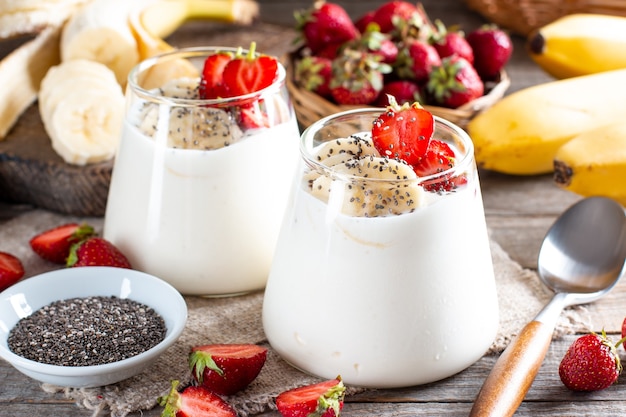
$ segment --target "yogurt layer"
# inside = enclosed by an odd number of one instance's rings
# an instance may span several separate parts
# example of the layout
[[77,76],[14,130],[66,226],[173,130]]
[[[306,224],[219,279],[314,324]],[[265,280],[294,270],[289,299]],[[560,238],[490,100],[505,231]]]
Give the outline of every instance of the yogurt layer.
[[344,206],[354,203],[351,186],[345,186],[346,181],[331,181],[330,192],[320,196],[314,185],[322,176],[305,166],[303,172],[304,182],[296,187],[280,237],[266,290],[263,311],[263,325],[270,343],[284,359],[300,369],[325,378],[342,377],[347,384],[382,388],[399,387],[426,383],[445,378],[466,368],[480,358],[493,342],[498,326],[498,310],[493,271],[481,195],[475,167],[467,172],[467,182],[448,193],[425,192],[416,182],[406,187],[415,187],[416,204],[395,214],[386,210],[385,215],[367,216]]

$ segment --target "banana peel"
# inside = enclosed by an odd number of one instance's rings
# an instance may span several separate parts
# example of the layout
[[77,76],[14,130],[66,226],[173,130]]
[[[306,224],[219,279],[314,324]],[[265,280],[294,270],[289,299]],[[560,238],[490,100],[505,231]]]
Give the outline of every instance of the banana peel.
[[576,136],[558,149],[554,158],[554,181],[561,188],[586,197],[591,196],[604,196],[614,199],[626,207],[626,125],[623,121],[602,126],[588,131]]
[[538,29],[529,35],[527,42],[527,49],[530,56],[545,72],[558,79],[562,79],[618,69],[626,68],[626,17],[599,14],[579,13],[564,16]]

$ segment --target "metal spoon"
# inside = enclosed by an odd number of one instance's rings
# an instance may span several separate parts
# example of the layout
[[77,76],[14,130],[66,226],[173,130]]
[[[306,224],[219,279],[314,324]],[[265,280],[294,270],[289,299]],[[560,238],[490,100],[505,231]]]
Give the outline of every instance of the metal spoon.
[[595,301],[610,291],[626,271],[626,215],[624,209],[612,199],[601,197],[590,197],[581,200],[566,210],[550,228],[542,244],[538,259],[538,272],[542,282],[555,292],[554,297],[520,333],[501,355],[482,387],[470,413],[470,417],[504,417],[513,415],[526,395],[542,363],[548,349],[557,320],[565,307]]

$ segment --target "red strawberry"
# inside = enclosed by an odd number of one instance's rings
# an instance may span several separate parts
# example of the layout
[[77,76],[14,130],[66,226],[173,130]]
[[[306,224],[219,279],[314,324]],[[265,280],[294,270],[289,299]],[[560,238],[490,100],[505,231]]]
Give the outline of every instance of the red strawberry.
[[345,387],[339,376],[338,378],[306,386],[296,388],[279,394],[276,400],[276,405],[278,410],[283,417],[302,417],[306,416],[335,417],[339,415],[344,403]]
[[405,79],[411,79],[421,84],[427,81],[432,71],[437,67],[441,65],[441,60],[435,48],[427,42],[415,39],[411,39],[406,42],[405,47],[400,50],[396,64],[398,76]]
[[122,252],[110,242],[100,237],[93,236],[72,245],[66,264],[69,267],[98,266],[110,266],[124,268],[131,268],[131,264]]
[[215,344],[193,347],[189,357],[189,364],[195,379],[201,385],[220,395],[231,395],[244,389],[258,376],[266,360],[267,352],[266,348],[252,344]]
[[[450,146],[446,143],[436,139],[432,139],[425,154],[417,163],[413,165],[413,169],[419,177],[424,177],[430,175],[439,173],[454,167],[456,162],[454,152]],[[440,177],[423,183],[424,189],[433,192],[448,192],[467,182],[466,175],[452,177],[448,174],[443,178]]]
[[559,366],[559,376],[564,385],[573,391],[595,391],[607,388],[617,380],[622,368],[616,347],[603,331],[601,336],[593,333],[582,336],[575,341],[568,349]]
[[331,96],[330,83],[332,76],[332,60],[317,56],[306,56],[295,63],[294,70],[294,80],[303,88],[307,90],[312,91],[321,96],[327,98]]
[[383,87],[383,74],[392,71],[388,65],[381,63],[370,54],[355,50],[350,49],[346,49],[341,56],[333,61],[333,76],[330,85],[332,98],[337,104],[350,105],[364,105],[373,103],[375,101]]
[[245,95],[259,91],[271,85],[276,79],[278,71],[278,63],[276,58],[266,55],[257,55],[255,50],[256,44],[253,42],[248,52],[245,56],[241,55],[237,55],[225,64],[222,77],[224,87],[230,97]]
[[167,396],[158,398],[159,405],[164,407],[161,417],[236,417],[237,415],[234,409],[220,397],[206,388],[201,386],[190,386],[186,388],[181,392],[177,391],[179,381],[174,380],[171,389]]
[[456,54],[457,55],[466,59],[470,64],[474,64],[474,55],[473,50],[463,33],[455,28],[446,28],[444,24],[440,21],[437,21],[436,24],[438,29],[436,33],[432,36],[431,41],[434,47],[442,59]]
[[370,23],[373,23],[373,19],[375,12],[374,10],[370,10],[364,14],[355,21],[355,25],[357,29],[358,29],[360,33],[364,33],[367,30]]
[[392,104],[374,121],[372,129],[372,140],[375,147],[382,156],[400,159],[411,165],[417,164],[426,152],[434,130],[434,119],[431,113],[426,110],[418,103],[399,105],[392,100]]
[[375,30],[366,30],[358,41],[353,41],[359,43],[362,47],[355,47],[355,49],[362,49],[365,51],[380,57],[380,61],[387,64],[392,64],[396,61],[399,51],[398,46],[394,43],[389,35]]
[[429,78],[427,85],[427,90],[435,104],[451,108],[457,108],[477,98],[481,97],[484,93],[484,85],[473,66],[467,60],[455,55],[443,59],[441,65],[433,70]]
[[0,291],[3,291],[20,280],[25,274],[24,268],[22,262],[15,256],[6,252],[0,252]]
[[418,8],[412,3],[404,1],[389,1],[376,8],[372,17],[372,21],[378,24],[381,32],[386,33],[390,33],[396,29],[396,22],[405,21],[410,21],[417,12],[418,14]]
[[506,32],[500,29],[495,25],[484,25],[479,28],[471,32],[467,36],[467,40],[473,49],[474,57],[474,65],[479,75],[484,79],[488,80],[497,79],[498,75],[501,70],[509,60],[513,51],[513,44],[510,38]]
[[390,105],[388,95],[394,97],[396,102],[401,105],[405,103],[421,102],[421,90],[418,84],[410,80],[396,80],[385,83],[381,92],[375,103],[377,106],[386,107]]
[[624,339],[626,338],[626,318],[625,318],[622,324],[621,336],[623,340]]
[[338,4],[328,2],[321,0],[317,0],[312,7],[306,10],[296,12],[295,16],[297,24],[297,29],[301,31],[305,43],[312,51],[314,55],[323,48],[330,44],[337,44],[346,42],[355,39],[359,36],[359,32],[348,14],[344,8]]
[[219,97],[223,97],[227,94],[224,90],[223,79],[224,68],[233,58],[232,54],[228,52],[219,52],[207,57],[204,63],[200,82],[199,91],[200,97],[204,99],[215,99]]
[[60,264],[65,264],[70,251],[71,246],[81,240],[95,233],[93,227],[86,225],[81,225],[74,223],[69,223],[45,231],[33,237],[29,242],[32,249],[36,253],[42,258],[49,261]]

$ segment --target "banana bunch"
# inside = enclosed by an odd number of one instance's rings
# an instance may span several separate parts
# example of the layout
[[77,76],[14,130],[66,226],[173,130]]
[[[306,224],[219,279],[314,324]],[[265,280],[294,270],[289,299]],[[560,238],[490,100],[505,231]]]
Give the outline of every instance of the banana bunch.
[[[258,4],[253,0],[23,0],[18,1],[0,0],[0,24],[5,16],[28,12],[30,16],[43,16],[52,9],[57,10],[45,22],[33,21],[28,28],[11,29],[10,34],[34,31],[37,35],[33,40],[24,44],[0,61],[0,76],[5,86],[0,93],[0,140],[5,137],[19,117],[37,98],[44,76],[56,67],[75,60],[96,62],[112,73],[119,89],[124,87],[130,69],[142,59],[174,49],[163,40],[187,20],[198,18],[248,24],[258,15]],[[75,70],[62,70],[53,77],[58,82],[46,84],[46,95],[55,99],[39,106],[46,131],[51,137],[54,147],[67,163],[80,164],[97,162],[111,157],[109,153],[97,151],[92,155],[86,155],[94,139],[94,125],[81,132],[74,118],[72,136],[65,141],[58,138],[68,132],[59,126],[58,120],[68,119],[63,113],[77,115],[103,123],[99,134],[119,135],[114,123],[105,122],[105,111],[89,105],[91,88],[84,88],[82,102],[63,94],[63,90],[71,86],[59,77],[77,77]],[[162,84],[173,77],[197,75],[197,71],[184,62],[175,62],[170,69],[154,75],[154,85]],[[107,90],[112,96],[106,105],[117,102],[123,112],[123,103],[119,103],[118,89],[96,87],[93,96],[102,99]],[[55,107],[63,107],[64,112],[56,112]],[[96,77],[96,86],[103,77]],[[116,142],[111,138],[107,138],[107,143]],[[83,135],[84,147],[79,139]]]
[[590,74],[622,68],[626,68],[626,17],[595,14],[572,14],[560,18],[549,24],[540,28],[530,35],[527,42],[528,51],[530,56],[541,68],[554,77],[560,79]]

